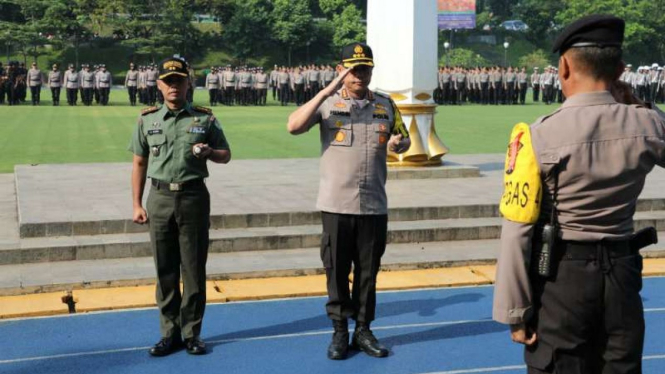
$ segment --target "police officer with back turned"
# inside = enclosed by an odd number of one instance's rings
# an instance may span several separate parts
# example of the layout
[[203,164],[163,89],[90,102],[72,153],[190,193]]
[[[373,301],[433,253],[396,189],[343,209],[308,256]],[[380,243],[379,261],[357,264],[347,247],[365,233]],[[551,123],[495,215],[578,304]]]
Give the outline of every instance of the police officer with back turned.
[[614,16],[592,15],[580,19],[567,26],[555,41],[552,52],[560,54],[558,74],[566,101],[558,110],[539,119],[532,125],[518,124],[512,131],[505,166],[505,190],[500,206],[504,215],[494,297],[493,319],[511,326],[511,339],[526,346],[525,359],[529,373],[602,374],[642,374],[641,363],[645,329],[642,300],[640,296],[642,261],[639,249],[657,241],[655,229],[647,228],[636,232],[633,217],[647,174],[657,165],[665,168],[665,123],[662,113],[642,105],[628,105],[616,102],[610,91],[623,71],[622,52],[625,24],[623,20]]
[[[185,100],[190,79],[186,60],[174,57],[163,60],[159,65],[156,83],[164,98],[164,106],[144,109],[138,120],[129,148],[133,155],[132,185],[133,211],[133,221],[140,224],[149,223],[151,243],[157,274],[156,300],[160,314],[160,324],[161,340],[148,351],[152,356],[165,356],[180,348],[183,342],[189,354],[203,354],[207,349],[200,335],[206,300],[206,264],[209,242],[210,206],[210,196],[203,179],[208,177],[207,160],[217,163],[228,163],[231,156],[230,149],[219,123],[208,108],[193,107]],[[147,202],[147,211],[143,208],[142,199],[146,177],[151,178],[152,187]],[[181,274],[183,282],[183,292],[179,291]]]

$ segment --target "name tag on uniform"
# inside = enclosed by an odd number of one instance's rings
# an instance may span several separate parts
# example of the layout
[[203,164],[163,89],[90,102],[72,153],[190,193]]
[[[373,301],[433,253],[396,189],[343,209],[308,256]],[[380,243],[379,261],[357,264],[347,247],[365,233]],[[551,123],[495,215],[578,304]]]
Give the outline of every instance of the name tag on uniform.
[[151,129],[153,130],[148,130],[148,135],[162,134],[163,132],[163,130],[161,129]]
[[389,120],[389,116],[386,114],[380,114],[374,113],[373,116],[374,119],[380,119]]
[[206,129],[205,127],[193,126],[188,129],[188,133],[199,134],[204,134],[206,133]]
[[339,116],[351,117],[350,116],[350,112],[340,111],[330,111],[330,115]]

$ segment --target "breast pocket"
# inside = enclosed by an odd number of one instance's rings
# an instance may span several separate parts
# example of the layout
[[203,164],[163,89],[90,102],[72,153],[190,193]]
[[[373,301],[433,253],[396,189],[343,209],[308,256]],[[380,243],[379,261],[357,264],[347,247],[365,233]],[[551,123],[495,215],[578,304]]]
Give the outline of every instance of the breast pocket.
[[376,148],[385,149],[390,138],[390,125],[388,121],[377,121],[372,123],[372,146]]
[[331,146],[344,146],[348,147],[352,145],[353,141],[353,132],[351,124],[345,123],[340,122],[342,121],[338,121],[327,124],[327,138]]
[[163,156],[166,152],[166,146],[167,140],[165,134],[161,133],[151,133],[149,132],[147,136],[147,142],[149,146],[150,156],[152,157],[159,158]]

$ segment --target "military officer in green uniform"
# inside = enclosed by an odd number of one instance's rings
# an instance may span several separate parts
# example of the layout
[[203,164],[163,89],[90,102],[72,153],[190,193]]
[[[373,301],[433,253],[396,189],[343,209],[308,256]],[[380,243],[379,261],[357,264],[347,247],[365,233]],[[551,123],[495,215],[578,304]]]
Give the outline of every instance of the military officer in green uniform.
[[[219,123],[209,109],[191,106],[186,100],[189,76],[187,63],[182,58],[166,58],[160,63],[157,84],[166,101],[163,106],[143,109],[128,149],[134,154],[132,175],[133,221],[140,224],[149,223],[151,242],[157,273],[156,299],[160,315],[161,340],[149,350],[152,356],[166,356],[182,346],[183,340],[189,354],[202,354],[206,352],[205,343],[199,338],[206,301],[206,274],[205,269],[209,243],[210,197],[203,178],[208,177],[207,162],[228,163],[231,156],[230,149]],[[147,213],[142,204],[146,177],[150,178],[152,186],[147,201]],[[182,272],[184,290],[181,295],[179,284]]]
[[[349,348],[348,317],[356,321],[351,346],[375,357],[386,357],[390,352],[379,343],[369,327],[375,317],[376,301],[376,282],[381,257],[385,250],[387,230],[387,197],[385,189],[387,152],[403,153],[410,147],[410,138],[395,104],[387,95],[372,92],[369,88],[374,64],[372,50],[364,43],[353,43],[343,48],[341,61],[337,68],[339,77],[290,115],[287,128],[291,134],[304,134],[316,124],[320,123],[321,155],[321,178],[317,207],[322,213],[323,232],[321,246],[321,258],[326,272],[328,296],[326,307],[328,316],[332,321],[334,332],[327,354],[329,359],[345,359]],[[353,264],[353,292],[349,291],[349,275]]]

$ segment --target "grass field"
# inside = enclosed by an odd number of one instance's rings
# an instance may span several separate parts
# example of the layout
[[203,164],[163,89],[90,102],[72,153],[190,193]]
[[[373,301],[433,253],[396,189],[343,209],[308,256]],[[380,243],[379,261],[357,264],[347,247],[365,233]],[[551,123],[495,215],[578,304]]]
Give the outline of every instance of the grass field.
[[[0,106],[0,173],[12,173],[15,164],[78,163],[101,162],[129,162],[132,156],[126,149],[141,108],[128,106],[126,92],[122,90],[112,90],[110,106],[72,107],[66,105],[66,96],[61,94],[61,107],[52,107],[50,99],[50,91],[43,90],[41,107],[34,107],[28,104],[10,107],[5,105]],[[296,106],[282,107],[272,101],[265,107],[214,107],[214,113],[220,121],[231,146],[234,159],[289,158],[302,158],[317,157],[320,149],[317,130],[297,137],[290,135],[285,128],[288,116]],[[524,106],[484,106],[472,105],[439,107],[436,117],[437,133],[454,154],[481,153],[499,153],[505,151],[510,130],[514,124],[521,121],[532,122],[538,117],[554,110],[556,106],[529,103]],[[197,89],[194,102],[207,106],[207,91]]]

